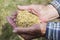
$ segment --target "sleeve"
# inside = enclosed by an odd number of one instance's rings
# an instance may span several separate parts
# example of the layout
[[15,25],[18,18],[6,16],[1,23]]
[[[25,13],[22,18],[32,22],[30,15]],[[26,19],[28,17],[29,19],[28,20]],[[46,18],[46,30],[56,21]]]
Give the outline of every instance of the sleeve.
[[60,40],[60,22],[49,22],[46,28],[46,38],[49,40]]
[[60,17],[60,0],[54,0],[49,4],[52,4],[57,10]]

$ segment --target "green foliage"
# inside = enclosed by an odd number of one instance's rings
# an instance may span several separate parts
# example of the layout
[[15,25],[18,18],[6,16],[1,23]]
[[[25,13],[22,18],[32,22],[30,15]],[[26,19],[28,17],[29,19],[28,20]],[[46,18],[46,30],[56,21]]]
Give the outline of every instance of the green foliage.
[[12,32],[12,28],[11,27],[7,22],[4,26],[3,24],[2,35],[0,36],[0,40],[20,40],[20,39],[17,35]]

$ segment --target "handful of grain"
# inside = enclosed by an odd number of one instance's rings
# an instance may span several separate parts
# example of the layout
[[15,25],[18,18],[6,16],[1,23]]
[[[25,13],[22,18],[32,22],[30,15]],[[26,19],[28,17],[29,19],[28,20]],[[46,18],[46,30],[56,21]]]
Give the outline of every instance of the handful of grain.
[[33,25],[34,24],[40,23],[40,22],[39,18],[35,15],[31,13],[30,13],[27,11],[19,11],[17,17],[16,18],[16,22],[17,26],[24,27],[28,27]]

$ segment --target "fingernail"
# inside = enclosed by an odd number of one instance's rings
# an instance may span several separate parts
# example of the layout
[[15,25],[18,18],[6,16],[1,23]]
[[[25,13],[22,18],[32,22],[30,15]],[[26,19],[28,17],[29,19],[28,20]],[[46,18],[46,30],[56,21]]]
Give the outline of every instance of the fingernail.
[[16,31],[18,30],[13,30],[14,33],[18,32]]

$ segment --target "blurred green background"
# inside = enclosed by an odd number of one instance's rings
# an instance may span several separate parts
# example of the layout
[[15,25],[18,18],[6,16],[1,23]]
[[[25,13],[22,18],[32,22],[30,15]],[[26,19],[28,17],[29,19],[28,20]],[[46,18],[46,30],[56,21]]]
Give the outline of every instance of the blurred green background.
[[[37,4],[47,4],[51,1],[49,0],[0,0],[0,40],[22,40],[16,35],[18,34],[14,34],[12,31],[12,29],[9,23],[7,22],[6,17],[11,15],[13,11],[17,10],[17,5],[24,5]],[[40,38],[37,40],[47,40],[44,38]]]

